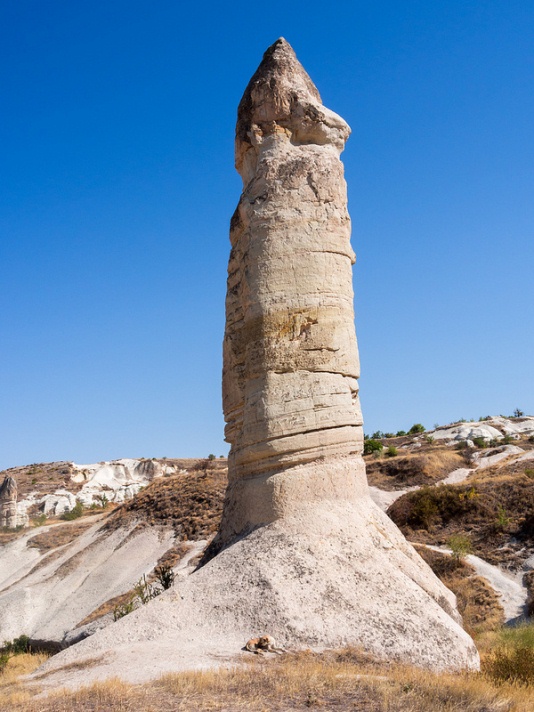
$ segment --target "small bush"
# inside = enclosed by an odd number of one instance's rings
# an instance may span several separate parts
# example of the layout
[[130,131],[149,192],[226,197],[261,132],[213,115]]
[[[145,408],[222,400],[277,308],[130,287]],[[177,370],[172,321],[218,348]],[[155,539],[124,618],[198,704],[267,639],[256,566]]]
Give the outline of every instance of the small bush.
[[369,439],[364,442],[364,448],[363,452],[365,456],[376,452],[381,452],[383,449],[383,445],[380,441],[373,439]]
[[393,457],[398,455],[398,450],[397,448],[393,446],[389,446],[386,451],[386,455],[389,457]]
[[81,517],[83,514],[84,508],[82,502],[78,500],[76,504],[72,510],[64,512],[61,516],[61,520],[71,521]]
[[534,468],[527,468],[524,470],[524,474],[531,479],[534,479]]
[[155,568],[155,573],[158,581],[162,587],[163,590],[168,590],[173,585],[175,578],[175,574],[171,566],[163,565]]
[[491,655],[486,663],[486,672],[495,682],[509,682],[523,684],[530,684],[534,682],[534,650],[527,648],[518,648],[514,649],[500,648]]
[[30,640],[29,636],[23,634],[17,638],[11,641],[4,641],[4,644],[2,648],[2,652],[7,653],[13,655],[17,655],[26,653],[30,652]]
[[388,512],[398,526],[408,525],[413,529],[423,528],[428,530],[431,526],[440,522],[444,524],[478,507],[478,493],[474,487],[466,487],[460,488],[454,485],[440,485],[438,486],[424,486],[417,490],[394,502]]
[[472,552],[472,546],[470,538],[466,535],[458,533],[451,536],[448,540],[447,544],[451,550],[453,559],[459,564],[466,556]]
[[372,434],[371,439],[381,439],[385,437],[383,432],[378,430],[379,431],[376,431]]
[[132,595],[125,603],[119,604],[114,608],[113,613],[113,619],[116,623],[116,621],[132,612],[136,606],[135,596]]
[[517,408],[514,410],[513,417],[517,418],[522,417],[524,416],[524,412],[518,408]]
[[33,525],[37,527],[39,527],[45,524],[47,520],[47,515],[43,513],[40,514],[40,515],[32,520]]
[[408,432],[409,435],[411,435],[425,432],[426,428],[421,424],[417,423],[412,426]]
[[488,441],[483,437],[475,437],[471,439],[475,446],[482,449],[487,447],[488,443]]
[[215,455],[210,453],[208,456],[208,460],[213,461],[211,460],[215,460]]
[[399,437],[405,436],[407,434],[406,431],[402,430],[398,430],[400,431],[397,431],[396,436]]
[[500,505],[499,505],[497,514],[497,518],[495,522],[495,529],[502,531],[508,527],[511,522],[511,518],[507,516],[505,509]]
[[134,586],[134,590],[135,596],[139,599],[140,603],[144,605],[157,596],[161,593],[161,589],[158,588],[152,584],[148,583],[146,579],[146,575],[143,575],[139,580]]

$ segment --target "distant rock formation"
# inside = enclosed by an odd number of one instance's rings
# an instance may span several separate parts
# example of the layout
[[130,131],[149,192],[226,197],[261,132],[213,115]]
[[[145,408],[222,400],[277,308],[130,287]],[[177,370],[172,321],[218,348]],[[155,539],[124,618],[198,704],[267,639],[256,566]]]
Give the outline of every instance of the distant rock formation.
[[17,485],[15,480],[11,477],[7,476],[0,487],[0,527],[4,527],[13,528],[17,526]]

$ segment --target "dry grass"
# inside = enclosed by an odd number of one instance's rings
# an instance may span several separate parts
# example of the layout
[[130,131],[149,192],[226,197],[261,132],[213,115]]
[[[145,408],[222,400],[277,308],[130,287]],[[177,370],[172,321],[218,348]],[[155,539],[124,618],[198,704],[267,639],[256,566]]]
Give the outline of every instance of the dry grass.
[[458,610],[462,616],[464,628],[472,635],[477,636],[488,631],[498,630],[504,623],[504,612],[498,595],[485,579],[477,575],[473,567],[464,561],[457,561],[449,555],[434,551],[423,546],[416,546],[417,551],[440,579],[457,597]]
[[389,508],[388,514],[411,542],[445,545],[451,536],[458,533],[467,534],[472,542],[473,552],[495,565],[499,564],[518,569],[534,550],[534,527],[530,524],[534,519],[534,481],[522,472],[515,474],[503,474],[489,468],[471,477],[468,484],[442,485],[435,487],[426,487],[402,496]]
[[0,690],[0,708],[17,712],[97,712],[132,711],[154,712],[192,710],[237,712],[251,709],[266,712],[316,709],[331,710],[356,710],[370,712],[530,712],[534,705],[534,691],[532,687],[515,684],[494,684],[486,674],[438,674],[402,666],[374,664],[351,650],[321,654],[303,653],[268,659],[251,659],[250,663],[239,668],[165,675],[159,680],[143,685],[130,685],[114,679],[92,685],[75,692],[59,691],[45,698],[36,699],[22,686],[4,685]]
[[87,529],[95,523],[91,520],[85,520],[74,523],[59,523],[53,526],[47,531],[32,537],[28,542],[28,547],[38,548],[41,554],[70,543]]
[[11,658],[3,672],[0,672],[0,710],[21,709],[25,709],[24,705],[31,699],[32,695],[21,680],[22,677],[31,673],[49,658],[46,654],[21,654]]
[[216,533],[222,513],[222,507],[227,484],[227,476],[226,461],[216,460],[212,461],[197,461],[194,467],[186,473],[157,479],[112,514],[105,525],[108,530],[129,524],[132,520],[141,520],[148,526],[168,524],[174,527],[178,540],[191,541],[208,538]]
[[0,481],[6,476],[11,476],[16,480],[18,489],[18,498],[23,499],[31,492],[35,492],[41,495],[47,494],[59,488],[66,487],[72,492],[75,493],[81,489],[83,483],[75,483],[70,478],[75,471],[70,462],[56,462],[52,463],[36,463],[24,466],[16,467],[0,472]]
[[433,484],[438,481],[445,478],[453,470],[467,466],[464,458],[459,452],[442,446],[435,446],[431,448],[427,447],[426,451],[414,453],[403,453],[393,457],[387,457],[384,450],[379,458],[372,456],[366,457],[366,468],[369,484],[387,490],[402,489],[409,486]]

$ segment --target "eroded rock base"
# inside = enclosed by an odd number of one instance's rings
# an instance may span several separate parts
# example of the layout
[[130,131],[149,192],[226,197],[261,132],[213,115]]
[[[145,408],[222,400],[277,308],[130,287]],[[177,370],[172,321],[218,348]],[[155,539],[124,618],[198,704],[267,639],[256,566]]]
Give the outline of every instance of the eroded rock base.
[[[215,667],[247,659],[241,649],[249,638],[268,633],[287,650],[357,646],[381,658],[437,669],[478,669],[480,658],[471,639],[461,626],[453,594],[443,586],[386,515],[365,494],[352,501],[302,501],[300,509],[257,529],[225,549],[198,571],[176,582],[174,588],[142,608],[51,659],[39,672],[49,671],[50,676],[40,681],[72,686],[114,676],[134,682],[152,679],[165,672]],[[81,663],[88,658],[93,663],[78,673],[70,664]]]

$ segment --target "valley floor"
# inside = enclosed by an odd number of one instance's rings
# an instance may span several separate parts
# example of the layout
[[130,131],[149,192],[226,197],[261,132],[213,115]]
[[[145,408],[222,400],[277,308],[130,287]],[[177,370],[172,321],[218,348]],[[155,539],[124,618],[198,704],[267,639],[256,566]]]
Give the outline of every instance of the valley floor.
[[[252,657],[248,664],[229,670],[171,674],[144,685],[129,685],[116,679],[111,679],[74,692],[58,691],[45,698],[34,697],[38,690],[27,690],[17,678],[17,673],[30,672],[31,656],[21,656],[5,674],[0,677],[0,709],[15,712],[124,712],[155,712],[187,710],[238,712],[251,709],[272,712],[314,709],[380,712],[530,712],[534,707],[534,687],[520,681],[499,683],[489,655],[482,674],[436,674],[412,668],[375,664],[351,648],[319,655],[309,652],[280,656]],[[530,664],[534,672],[534,661],[531,655]]]

